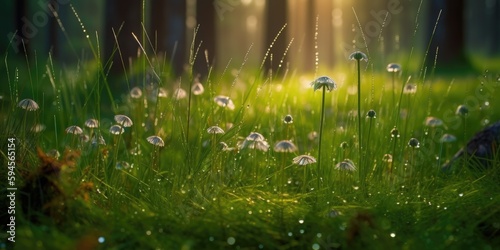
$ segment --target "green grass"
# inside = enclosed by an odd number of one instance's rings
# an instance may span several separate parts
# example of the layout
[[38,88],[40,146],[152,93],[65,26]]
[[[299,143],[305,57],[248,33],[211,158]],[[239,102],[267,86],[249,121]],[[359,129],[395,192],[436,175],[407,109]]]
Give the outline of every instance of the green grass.
[[[453,174],[442,174],[440,164],[462,146],[473,133],[482,127],[481,121],[498,119],[495,109],[499,104],[493,95],[499,86],[494,76],[486,74],[484,87],[477,78],[411,80],[417,84],[417,93],[403,95],[401,109],[407,115],[395,120],[397,108],[392,105],[392,77],[389,73],[365,71],[362,78],[361,117],[372,108],[378,113],[370,126],[370,119],[363,119],[363,142],[363,166],[367,167],[367,182],[360,182],[358,174],[336,170],[333,166],[347,157],[358,165],[357,96],[352,89],[356,82],[356,71],[327,72],[333,78],[343,72],[346,78],[338,82],[338,89],[326,96],[323,147],[325,151],[318,190],[316,165],[294,166],[291,159],[298,154],[317,155],[317,140],[308,140],[308,134],[319,129],[321,97],[305,83],[313,80],[312,76],[294,76],[278,81],[256,77],[252,70],[242,71],[237,80],[231,76],[214,74],[205,83],[205,93],[192,96],[190,126],[187,125],[188,98],[177,100],[171,95],[178,86],[166,78],[157,85],[142,87],[143,95],[137,99],[115,93],[116,108],[112,109],[100,105],[97,92],[99,74],[93,63],[80,65],[80,72],[63,72],[55,65],[47,64],[47,73],[32,76],[41,83],[30,91],[22,90],[16,80],[9,81],[9,89],[2,102],[3,128],[2,147],[6,147],[6,136],[17,136],[17,186],[27,185],[40,165],[35,148],[79,151],[82,155],[73,167],[63,167],[60,177],[50,176],[62,191],[56,195],[45,189],[45,210],[27,205],[25,198],[39,193],[18,193],[19,204],[30,211],[30,216],[18,209],[17,249],[65,249],[88,245],[103,249],[210,249],[238,247],[248,249],[298,248],[302,249],[363,248],[486,248],[499,245],[500,201],[497,169],[479,172],[460,166]],[[93,145],[63,131],[71,125],[79,125],[88,135],[91,130],[82,126],[88,118],[99,119],[100,127],[92,131],[105,137],[106,145]],[[233,148],[252,131],[260,132],[272,148],[267,152],[250,149],[222,151],[215,145],[223,141]],[[461,118],[454,115],[455,107],[475,99],[489,102],[489,107],[478,110],[471,107],[465,133]],[[108,132],[115,114],[125,114],[135,122],[119,138]],[[276,153],[272,149],[275,142],[290,138],[300,149],[294,153]],[[456,135],[459,141],[443,147],[442,160],[435,160],[440,154],[439,136],[444,132]],[[22,98],[33,98],[40,106],[39,110],[29,113],[15,106]],[[229,96],[235,104],[235,111],[220,107],[212,99],[220,94]],[[433,129],[425,126],[424,121],[429,115],[441,118],[447,126]],[[155,148],[145,140],[149,135],[160,135],[166,146]],[[225,134],[214,137],[205,131],[214,124],[223,127]],[[148,97],[158,86],[168,90],[169,97]],[[412,136],[420,140],[420,148],[413,150],[406,145]],[[27,129],[38,123],[46,125],[43,132],[35,133]],[[85,201],[81,183],[92,183]],[[389,131],[396,125],[401,137],[392,139]],[[288,114],[293,115],[293,124],[286,125],[282,119]],[[128,162],[129,168],[116,169],[117,162]],[[392,154],[394,164],[382,160],[385,154]],[[183,81],[180,86],[189,92],[190,85]],[[340,146],[344,140],[350,146],[344,151]],[[65,203],[59,207],[50,199]],[[405,80],[398,78],[399,89]],[[56,76],[48,72],[62,72]]]
[[[7,163],[7,138],[16,137],[17,175],[16,249],[213,249],[230,248],[253,249],[458,249],[490,249],[500,246],[500,195],[498,159],[493,160],[497,168],[477,171],[473,162],[462,161],[449,173],[443,173],[440,168],[476,131],[499,119],[497,91],[500,87],[498,76],[491,72],[476,76],[424,76],[419,68],[403,69],[404,74],[394,77],[397,97],[407,82],[417,85],[417,93],[401,95],[401,102],[394,106],[393,75],[372,68],[386,68],[369,60],[361,75],[361,99],[357,95],[358,73],[353,63],[346,61],[347,68],[318,69],[318,74],[331,76],[339,88],[325,96],[322,138],[322,164],[301,166],[291,163],[294,156],[306,154],[318,158],[318,139],[309,135],[320,128],[322,96],[310,86],[315,76],[289,70],[285,78],[268,78],[252,65],[229,67],[220,72],[213,72],[203,83],[205,91],[200,96],[190,92],[193,76],[187,73],[179,81],[171,76],[165,62],[153,60],[154,53],[136,59],[120,91],[113,90],[110,83],[116,80],[106,76],[109,65],[96,63],[99,55],[91,44],[95,61],[83,62],[72,68],[59,65],[49,57],[43,62],[17,62],[6,54],[2,70],[6,73],[0,99],[2,160]],[[268,151],[238,147],[251,132],[261,133],[270,147]],[[121,135],[112,135],[109,131],[117,114],[129,116],[134,124]],[[363,175],[335,169],[336,164],[350,158],[357,167],[363,166]],[[291,139],[299,151],[291,153],[273,152],[274,143]],[[16,106],[24,98],[34,99],[41,108],[30,113]],[[65,133],[65,129],[73,125],[80,126],[91,139],[83,142],[79,136]],[[234,103],[235,110],[219,106],[213,99],[219,95],[228,96]],[[434,128],[423,125],[428,116],[440,118],[446,125]],[[37,147],[46,153],[55,148],[63,155],[58,159],[37,155]],[[443,145],[438,141],[444,132],[456,135],[458,141]],[[461,103],[469,106],[469,115],[463,119],[454,112]],[[165,142],[163,147],[151,145],[145,138],[156,134]],[[83,125],[88,118],[98,119],[100,127],[91,130]],[[215,135],[206,133],[210,126],[220,126],[226,133]],[[92,144],[92,134],[102,135],[106,145]],[[187,91],[187,98],[178,99],[173,95],[179,87]],[[135,99],[128,92],[137,85],[143,94]],[[420,148],[408,147],[409,138],[419,139]],[[44,131],[34,133],[30,128],[43,123]],[[293,117],[293,124],[284,124],[283,119],[287,114]],[[376,112],[376,118],[364,118],[371,108]],[[43,172],[48,166],[58,170],[58,174]],[[221,150],[219,142],[225,142],[232,150]],[[399,130],[399,137],[390,136],[394,126]],[[169,93],[166,97],[159,96],[160,87]],[[0,178],[7,180],[6,171],[1,171]],[[6,195],[2,195],[2,204],[7,204]],[[0,243],[0,249],[7,248],[6,243]]]

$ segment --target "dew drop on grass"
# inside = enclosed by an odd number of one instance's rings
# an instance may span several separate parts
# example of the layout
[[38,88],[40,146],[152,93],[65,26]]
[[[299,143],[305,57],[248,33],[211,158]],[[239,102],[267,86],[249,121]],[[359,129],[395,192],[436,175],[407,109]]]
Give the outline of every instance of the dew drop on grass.
[[317,233],[316,237],[317,235],[317,238],[321,238],[322,236],[322,234],[321,233]]
[[259,244],[258,248],[261,249],[265,248],[264,247],[263,244]]
[[390,235],[392,238],[396,237],[396,234],[395,233],[391,233]]
[[146,230],[146,235],[150,236],[151,235],[151,231],[149,229],[147,232]]
[[209,241],[213,242],[214,241],[214,237],[212,236],[210,236],[209,239]]
[[460,192],[459,197],[463,197],[463,193],[461,193]]
[[293,233],[292,232],[288,232],[288,236],[291,237],[293,236]]
[[105,238],[101,236],[101,237],[98,238],[98,242],[102,244],[103,243],[105,242]]
[[299,221],[300,224],[303,224],[304,222],[303,218],[302,220],[301,218]]
[[305,230],[303,229],[302,228],[299,232],[302,234],[304,234]]
[[321,249],[320,248],[320,245],[318,243],[314,243],[312,246],[312,249],[317,250]]

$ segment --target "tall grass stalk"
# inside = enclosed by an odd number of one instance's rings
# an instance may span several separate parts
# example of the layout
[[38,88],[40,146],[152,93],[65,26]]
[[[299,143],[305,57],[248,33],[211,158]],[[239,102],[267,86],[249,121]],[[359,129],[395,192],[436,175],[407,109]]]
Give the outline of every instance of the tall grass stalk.
[[361,115],[361,75],[360,62],[361,60],[368,61],[368,57],[363,53],[359,51],[356,51],[351,54],[349,58],[356,61],[357,65],[357,108],[358,130],[358,159],[359,175],[360,181],[362,185],[360,186],[364,186],[365,178],[365,168],[362,163],[362,138]]
[[322,156],[321,158],[322,152],[321,154],[322,144],[323,127],[324,123],[324,116],[325,96],[325,86],[323,86],[322,91],[322,101],[321,105],[320,124],[318,148],[317,168],[317,188],[318,192],[320,188],[321,166],[321,162]]
[[322,143],[323,130],[324,120],[325,96],[327,90],[331,91],[337,88],[336,83],[330,78],[326,76],[323,76],[318,78],[311,83],[314,91],[321,89],[322,91],[321,111],[320,116],[320,122],[319,139],[318,146],[317,169],[317,189],[320,190],[321,174],[321,163],[322,153],[321,155]]
[[[367,137],[366,142],[366,150],[367,168],[367,172],[371,170],[369,169],[368,169],[371,165],[370,152],[370,146],[369,148],[370,143],[370,139],[372,126],[373,120],[374,119],[376,118],[376,114],[374,110],[369,110],[367,114],[367,118],[369,119],[369,124]],[[367,174],[366,172],[365,175]]]

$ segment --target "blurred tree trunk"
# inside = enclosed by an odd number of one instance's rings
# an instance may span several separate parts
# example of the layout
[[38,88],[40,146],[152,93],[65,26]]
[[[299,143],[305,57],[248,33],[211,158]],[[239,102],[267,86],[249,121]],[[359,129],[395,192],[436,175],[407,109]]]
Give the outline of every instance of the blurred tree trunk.
[[500,52],[500,45],[499,47],[500,41],[500,2],[499,0],[490,1],[492,6],[491,13],[491,20],[488,24],[493,24],[492,27],[493,28],[491,42],[489,48],[489,54],[492,55],[498,55]]
[[[104,62],[112,62],[111,73],[116,75],[125,73],[123,67],[118,50],[114,50],[119,46],[125,67],[128,68],[129,59],[137,56],[137,52],[139,47],[136,40],[133,38],[132,33],[134,33],[140,41],[142,36],[141,35],[142,30],[141,25],[141,17],[142,1],[132,0],[108,0],[105,4],[105,12],[106,20],[104,34],[105,32],[105,44],[104,48],[105,52],[103,58]],[[118,44],[117,44],[114,36],[112,30],[116,33]]]
[[430,2],[430,12],[428,28],[429,30],[429,35],[432,34],[432,30],[434,29],[435,21],[440,11],[442,10],[441,16],[439,20],[437,28],[431,43],[426,63],[428,67],[433,67],[436,52],[436,48],[438,48],[437,63],[437,68],[460,67],[468,68],[469,64],[465,52],[465,19],[464,14],[465,0],[434,0]]
[[[278,33],[287,22],[287,0],[266,0],[265,13],[266,26],[265,37],[265,53],[271,44]],[[282,32],[274,43],[269,53],[265,63],[265,68],[266,72],[272,71],[276,75],[280,61],[284,54],[287,46],[287,38],[285,30]],[[284,71],[282,68],[279,73],[283,73]],[[311,39],[306,37],[305,39]]]
[[[315,68],[315,38],[314,40],[315,35],[316,25],[315,4],[315,0],[306,0],[306,18],[305,22],[306,24],[305,31],[304,36],[305,34],[304,41],[304,47],[303,51],[305,60],[304,70],[309,72],[313,72]],[[280,59],[282,55],[279,55]],[[273,59],[279,59],[278,57]]]
[[185,62],[186,44],[186,2],[183,0],[151,0],[151,22],[149,34],[152,40],[155,51],[158,55],[165,55],[168,62],[170,62],[175,76],[180,76],[183,72]]
[[18,52],[23,53],[29,53],[29,48],[28,50],[29,43],[26,41],[28,41],[23,33],[23,29],[24,23],[22,19],[27,16],[27,1],[25,0],[17,0],[15,4],[15,18],[17,34],[17,38],[22,39],[20,38],[24,39],[24,45],[26,48],[26,52],[21,41],[13,41],[15,42],[15,46]]
[[[208,73],[210,66],[214,65],[214,60],[216,53],[216,39],[215,18],[215,14],[214,1],[200,0],[196,0],[196,20],[199,26],[199,28],[195,38],[195,47],[192,53],[196,53],[196,51],[201,42],[201,47],[200,47],[193,66],[193,74],[195,77],[199,75],[202,78],[206,77]],[[207,59],[206,54],[208,54],[209,65],[207,65]]]

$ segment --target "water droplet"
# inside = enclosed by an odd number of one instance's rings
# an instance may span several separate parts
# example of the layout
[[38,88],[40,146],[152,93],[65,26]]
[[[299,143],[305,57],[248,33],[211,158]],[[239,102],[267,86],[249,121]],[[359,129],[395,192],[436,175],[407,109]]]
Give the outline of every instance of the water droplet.
[[459,197],[463,197],[463,193],[461,193],[460,192]]
[[234,237],[228,237],[227,242],[230,246],[231,245],[235,244],[235,240],[236,241]]
[[300,224],[303,224],[304,222],[303,218],[302,220],[301,218],[299,221]]
[[317,235],[317,238],[321,238],[322,236],[322,234],[321,233],[317,233],[316,237]]
[[209,239],[209,241],[213,242],[214,241],[214,237],[212,236],[210,236]]
[[292,232],[288,232],[288,236],[291,237],[293,236],[293,233]]
[[312,246],[313,249],[315,250],[319,250],[320,249],[320,245],[318,243],[314,243]]
[[263,249],[265,247],[261,244],[260,243],[258,247],[260,248],[258,249]]
[[302,228],[299,232],[302,234],[304,234],[305,230],[303,229]]
[[146,231],[146,235],[149,235],[147,236],[151,235],[151,231],[147,230],[149,231]]
[[104,243],[105,242],[105,238],[101,236],[101,237],[98,238],[98,242],[100,243]]

